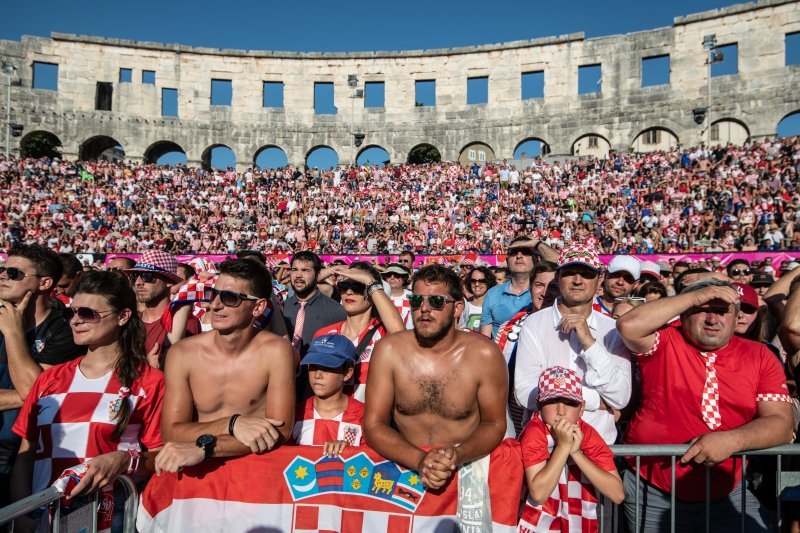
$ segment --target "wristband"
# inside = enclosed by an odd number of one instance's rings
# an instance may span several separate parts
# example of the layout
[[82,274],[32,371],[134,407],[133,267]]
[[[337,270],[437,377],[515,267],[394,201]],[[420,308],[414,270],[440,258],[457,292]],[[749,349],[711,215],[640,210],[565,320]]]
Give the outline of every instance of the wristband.
[[383,286],[381,282],[379,281],[375,281],[368,286],[366,290],[367,297],[372,297],[372,295],[380,290],[383,290]]
[[235,414],[230,417],[228,428],[228,432],[230,436],[234,436],[234,427],[236,422],[240,416],[240,414]]
[[135,473],[138,469],[140,458],[140,454],[138,450],[128,449],[127,452],[130,458],[129,465],[126,474],[130,475]]

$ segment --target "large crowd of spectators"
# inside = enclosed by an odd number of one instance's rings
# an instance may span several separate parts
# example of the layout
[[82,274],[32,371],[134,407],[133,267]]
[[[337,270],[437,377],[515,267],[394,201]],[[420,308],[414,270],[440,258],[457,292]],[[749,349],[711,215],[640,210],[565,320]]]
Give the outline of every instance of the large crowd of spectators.
[[631,155],[612,153],[608,158],[558,161],[535,160],[527,169],[504,163],[473,164],[435,163],[424,165],[396,164],[383,167],[343,167],[333,170],[287,168],[238,172],[129,162],[76,161],[22,158],[0,159],[0,226],[4,250],[18,243],[39,243],[59,252],[135,253],[154,248],[176,253],[228,253],[245,248],[269,254],[307,250],[322,254],[396,254],[405,249],[420,254],[446,254],[473,250],[483,254],[504,253],[513,236],[523,231],[557,249],[573,242],[589,242],[602,253],[664,253],[758,251],[800,248],[798,225],[800,137],[759,141],[745,145]]

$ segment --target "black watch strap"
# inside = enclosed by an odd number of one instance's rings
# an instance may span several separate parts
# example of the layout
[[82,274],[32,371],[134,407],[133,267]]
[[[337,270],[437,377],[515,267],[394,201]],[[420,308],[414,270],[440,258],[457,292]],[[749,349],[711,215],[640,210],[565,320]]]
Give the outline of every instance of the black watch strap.
[[196,441],[196,446],[200,448],[204,451],[204,461],[212,457],[216,444],[217,440],[215,436],[209,434],[205,434],[200,436]]

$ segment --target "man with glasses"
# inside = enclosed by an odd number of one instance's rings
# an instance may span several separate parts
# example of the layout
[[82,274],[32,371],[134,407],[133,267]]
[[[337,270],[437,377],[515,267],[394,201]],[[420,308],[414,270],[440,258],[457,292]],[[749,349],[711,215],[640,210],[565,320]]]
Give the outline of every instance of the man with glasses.
[[632,294],[640,277],[641,269],[640,261],[634,257],[625,255],[616,255],[608,265],[607,272],[602,283],[602,294],[594,298],[593,309],[611,318],[614,304],[620,298],[624,299]]
[[727,266],[727,275],[735,282],[746,285],[751,283],[753,279],[752,272],[748,260],[742,258],[738,258],[731,261]]
[[410,272],[414,272],[415,253],[407,250],[400,253],[398,262],[405,268]]
[[602,264],[595,250],[582,243],[563,249],[559,260],[556,278],[560,294],[554,305],[530,316],[521,327],[517,349],[514,386],[517,402],[532,412],[537,407],[539,375],[547,368],[558,366],[575,370],[582,379],[584,399],[586,403],[583,420],[595,428],[607,444],[613,444],[617,435],[613,411],[623,409],[631,398],[631,368],[628,350],[617,333],[615,320],[591,308],[602,277]]
[[288,439],[293,425],[295,390],[295,375],[292,351],[289,341],[270,332],[253,327],[254,321],[262,315],[272,291],[271,276],[266,268],[256,261],[239,259],[223,262],[219,267],[219,276],[214,288],[207,289],[213,330],[178,342],[171,350],[165,368],[166,386],[161,425],[163,437],[167,443],[156,458],[156,471],[177,472],[180,468],[197,464],[210,457],[231,457],[270,451]]
[[8,484],[12,466],[21,441],[11,431],[20,407],[36,379],[42,371],[52,366],[66,362],[85,353],[86,348],[74,345],[71,328],[63,318],[63,304],[49,297],[54,285],[62,276],[62,266],[57,254],[49,249],[38,245],[20,245],[10,250],[8,259],[0,269],[0,370],[0,507],[8,504]]
[[170,312],[169,307],[172,287],[182,281],[177,274],[177,261],[171,254],[158,250],[149,250],[143,254],[133,268],[126,270],[140,306],[140,315],[146,330],[145,352],[151,365],[156,368],[163,368],[164,358],[169,347],[185,337],[200,333],[201,327],[198,319],[191,314],[192,306],[186,305],[179,308],[171,319],[171,326],[168,330],[169,323],[164,316]]
[[484,300],[482,311],[480,333],[487,336],[494,338],[500,325],[506,322],[517,313],[531,307],[530,282],[530,275],[534,267],[534,257],[537,252],[546,260],[554,260],[558,257],[554,250],[539,240],[532,240],[525,236],[518,236],[510,242],[506,263],[510,279],[490,289]]
[[463,295],[459,278],[451,269],[432,263],[422,268],[415,274],[410,299],[415,330],[396,333],[385,338],[377,345],[372,356],[370,375],[367,386],[363,425],[368,445],[385,457],[420,473],[421,481],[429,488],[441,488],[460,465],[489,455],[503,439],[506,429],[507,369],[502,355],[494,343],[480,336],[457,330],[456,324],[463,310]]

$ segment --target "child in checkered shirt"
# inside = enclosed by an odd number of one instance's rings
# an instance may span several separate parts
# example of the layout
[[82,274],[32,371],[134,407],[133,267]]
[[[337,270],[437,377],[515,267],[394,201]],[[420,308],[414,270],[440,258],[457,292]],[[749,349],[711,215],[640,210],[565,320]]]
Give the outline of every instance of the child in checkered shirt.
[[338,457],[347,446],[360,446],[363,442],[362,422],[364,410],[364,403],[344,394],[343,389],[345,383],[352,378],[356,359],[355,348],[352,342],[344,335],[333,334],[319,336],[313,340],[300,365],[308,365],[309,384],[314,395],[297,406],[292,436],[295,443],[301,445],[323,445],[323,453],[330,457]]
[[520,436],[523,461],[529,494],[519,522],[519,532],[531,531],[594,532],[598,530],[596,507],[598,491],[618,505],[624,500],[623,485],[613,460],[613,454],[600,436],[592,427],[581,420],[585,405],[582,398],[581,380],[574,371],[560,367],[551,367],[543,372],[539,380],[538,411],[525,428]]

